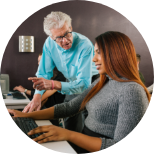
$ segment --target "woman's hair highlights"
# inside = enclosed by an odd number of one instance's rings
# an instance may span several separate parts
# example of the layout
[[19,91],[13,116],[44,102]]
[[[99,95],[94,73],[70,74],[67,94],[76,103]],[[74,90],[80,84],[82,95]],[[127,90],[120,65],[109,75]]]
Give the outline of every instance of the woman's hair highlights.
[[[144,89],[147,95],[147,96],[150,103],[150,95],[146,87],[142,82],[139,76],[139,74],[137,66],[137,61],[135,49],[133,44],[129,38],[125,34],[118,32],[109,31],[104,33],[100,35],[95,39],[101,53],[101,54],[106,72],[106,74],[112,78],[113,79],[120,82],[128,82],[132,81],[136,82],[141,85]],[[80,110],[83,109],[86,103],[103,87],[107,79],[108,78],[104,75],[100,75],[100,81],[95,85],[82,102]],[[129,80],[127,80],[120,78],[120,76],[125,78]]]

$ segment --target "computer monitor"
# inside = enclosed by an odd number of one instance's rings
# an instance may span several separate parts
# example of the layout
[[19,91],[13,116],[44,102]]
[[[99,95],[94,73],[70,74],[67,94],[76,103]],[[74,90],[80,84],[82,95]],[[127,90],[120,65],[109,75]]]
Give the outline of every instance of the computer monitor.
[[0,74],[0,83],[2,94],[8,94],[9,92],[9,75],[7,74]]

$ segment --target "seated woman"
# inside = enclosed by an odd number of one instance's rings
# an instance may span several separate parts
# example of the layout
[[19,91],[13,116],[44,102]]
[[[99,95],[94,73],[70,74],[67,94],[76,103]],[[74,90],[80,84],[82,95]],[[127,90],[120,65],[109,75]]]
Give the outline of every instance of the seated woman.
[[[13,90],[16,90],[20,92],[25,92],[26,95],[29,96],[30,99],[33,97],[35,90],[31,90],[27,89],[20,85],[15,87],[14,86]],[[41,52],[38,56],[38,66],[42,57],[42,53]]]
[[7,109],[15,117],[29,117],[35,119],[49,119],[67,117],[75,114],[85,109],[86,108],[88,112],[88,115],[85,121],[85,126],[82,133],[75,132],[51,125],[38,127],[27,134],[30,135],[37,133],[44,132],[43,134],[33,140],[40,143],[51,141],[67,140],[74,148],[78,153],[92,152],[101,150],[109,147],[116,143],[128,135],[136,126],[139,122],[143,116],[148,106],[150,100],[150,96],[146,88],[140,79],[137,67],[137,63],[135,49],[130,39],[125,35],[119,32],[107,32],[100,35],[96,38],[95,49],[95,55],[93,59],[101,77],[95,81],[91,86],[80,95],[72,100],[71,101],[56,105],[53,107],[43,110],[30,113],[23,113],[19,111]]

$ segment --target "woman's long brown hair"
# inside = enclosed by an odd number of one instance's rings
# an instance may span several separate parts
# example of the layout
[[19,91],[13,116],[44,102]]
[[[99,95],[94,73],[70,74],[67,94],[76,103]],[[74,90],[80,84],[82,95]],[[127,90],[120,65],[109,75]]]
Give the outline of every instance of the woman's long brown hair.
[[[131,41],[125,34],[118,32],[109,31],[100,35],[95,39],[101,53],[102,58],[104,67],[106,71],[106,74],[114,80],[121,82],[128,82],[133,81],[141,85],[144,89],[147,95],[147,97],[150,103],[150,95],[146,87],[142,82],[140,78],[137,66],[137,62],[135,49],[133,44]],[[86,103],[102,88],[107,80],[106,76],[100,74],[100,80],[91,90],[88,94],[83,101],[81,105],[80,110],[84,108]],[[129,80],[125,80],[119,77],[120,76],[125,78]]]

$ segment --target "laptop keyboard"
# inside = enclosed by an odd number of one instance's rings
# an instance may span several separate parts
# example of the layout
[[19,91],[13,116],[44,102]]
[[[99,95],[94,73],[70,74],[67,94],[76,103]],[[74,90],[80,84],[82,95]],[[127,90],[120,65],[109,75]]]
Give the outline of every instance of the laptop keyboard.
[[27,135],[28,132],[33,129],[38,127],[38,126],[32,118],[28,118],[18,117],[12,117],[12,118],[14,121],[23,132],[32,139],[37,137],[43,134],[44,133],[40,133],[32,135],[31,136]]
[[18,92],[13,92],[12,94],[13,98],[20,99],[26,99],[26,98],[22,93]]

